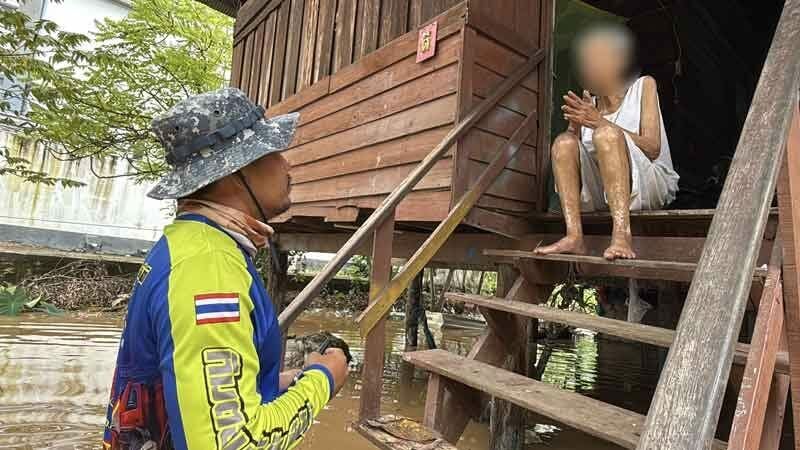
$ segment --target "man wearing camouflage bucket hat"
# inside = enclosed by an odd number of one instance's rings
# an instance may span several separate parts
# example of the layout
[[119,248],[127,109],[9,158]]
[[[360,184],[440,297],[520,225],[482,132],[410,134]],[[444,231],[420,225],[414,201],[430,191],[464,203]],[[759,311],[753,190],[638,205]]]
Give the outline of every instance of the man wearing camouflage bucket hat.
[[113,449],[192,449],[293,448],[328,401],[338,392],[348,375],[345,354],[337,347],[309,355],[304,369],[281,373],[281,336],[274,309],[252,260],[255,251],[267,245],[272,231],[266,221],[290,207],[288,163],[280,153],[290,145],[299,115],[293,114],[266,119],[263,108],[254,104],[239,89],[227,88],[185,99],[153,122],[153,131],[165,148],[171,171],[147,194],[156,199],[178,199],[178,215],[148,255],[138,275],[130,301],[113,380],[103,447]]

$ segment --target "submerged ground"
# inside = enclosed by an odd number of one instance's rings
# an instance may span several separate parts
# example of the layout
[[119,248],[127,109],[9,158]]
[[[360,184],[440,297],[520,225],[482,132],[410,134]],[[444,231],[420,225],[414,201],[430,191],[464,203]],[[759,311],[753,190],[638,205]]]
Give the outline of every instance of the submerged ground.
[[[71,313],[61,317],[50,317],[40,314],[15,317],[0,317],[0,449],[95,449],[100,441],[108,392],[122,322],[120,313]],[[594,335],[579,333],[573,339],[553,343],[553,354],[544,377],[545,381],[601,398],[613,398],[613,402],[632,409],[644,409],[652,387],[640,382],[653,377],[634,362],[638,349],[629,349],[623,357],[598,365],[598,346],[603,344]],[[365,450],[373,448],[350,427],[357,415],[360,388],[357,367],[344,390],[324,411],[300,448],[306,450]],[[383,404],[384,413],[398,413],[420,419],[424,403],[425,374],[404,365],[400,357],[403,347],[403,330],[401,321],[390,321],[387,330],[391,351],[387,358]],[[599,450],[618,448],[583,434],[543,420],[534,420],[536,434],[529,433],[530,448]],[[352,315],[319,310],[302,315],[290,333],[302,335],[327,329],[345,339],[359,360],[363,350]],[[476,338],[475,331],[435,330],[437,342],[449,351],[466,353]],[[486,425],[472,423],[458,447],[463,450],[485,449],[488,437]]]

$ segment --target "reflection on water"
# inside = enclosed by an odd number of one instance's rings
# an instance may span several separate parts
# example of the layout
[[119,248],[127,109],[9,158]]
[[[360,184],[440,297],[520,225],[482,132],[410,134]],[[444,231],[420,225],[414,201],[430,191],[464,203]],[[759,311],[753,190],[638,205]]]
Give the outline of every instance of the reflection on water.
[[[77,313],[63,317],[27,316],[20,318],[0,317],[0,448],[21,449],[86,449],[98,447],[121,323],[118,315]],[[632,367],[599,367],[597,356],[600,343],[592,334],[577,334],[575,339],[551,345],[552,353],[543,380],[563,388],[594,396],[617,398],[618,405],[640,410],[648,406],[639,400],[642,395],[650,395],[652,387],[637,385],[640,370]],[[304,450],[364,450],[375,449],[352,430],[351,423],[356,420],[361,387],[358,374],[352,373],[351,381],[321,415],[300,448]],[[425,373],[410,370],[401,363],[403,340],[402,321],[390,321],[387,327],[387,364],[383,395],[383,412],[420,418],[424,411]],[[348,342],[357,361],[362,361],[363,349],[353,318],[323,311],[304,314],[296,323],[290,333],[301,335],[327,330],[335,333]],[[536,428],[538,436],[529,433],[533,448],[564,449],[583,448],[592,450],[618,448],[541,418]],[[465,355],[477,337],[476,331],[448,330],[435,332],[437,344],[450,351]],[[471,423],[458,446],[462,450],[485,450],[488,437],[487,426]],[[620,356],[620,364],[630,364],[639,350]]]

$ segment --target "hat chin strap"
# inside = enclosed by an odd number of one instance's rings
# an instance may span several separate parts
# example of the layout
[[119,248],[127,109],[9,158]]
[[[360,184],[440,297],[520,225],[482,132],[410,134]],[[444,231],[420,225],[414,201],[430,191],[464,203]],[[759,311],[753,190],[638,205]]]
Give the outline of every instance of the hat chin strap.
[[245,177],[240,171],[235,172],[243,184],[251,199],[255,205],[258,211],[261,216],[262,223],[267,223],[268,221],[265,213],[253,192],[247,181]]

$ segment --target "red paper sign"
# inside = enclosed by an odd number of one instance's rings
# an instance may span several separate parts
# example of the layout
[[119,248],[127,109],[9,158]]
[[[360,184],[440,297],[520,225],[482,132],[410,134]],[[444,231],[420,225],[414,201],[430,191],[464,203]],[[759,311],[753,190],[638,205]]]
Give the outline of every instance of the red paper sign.
[[434,56],[436,51],[438,22],[434,22],[420,29],[418,41],[418,48],[416,62],[419,63],[428,59]]

